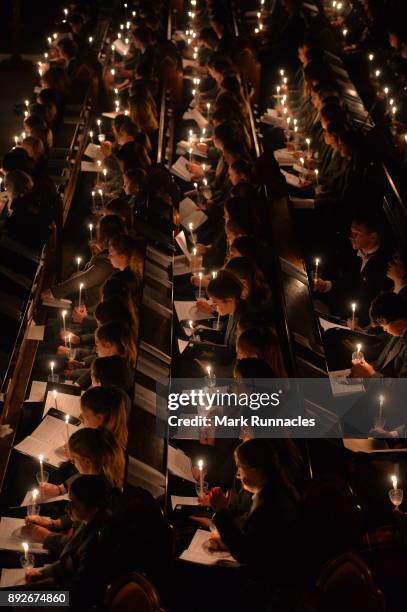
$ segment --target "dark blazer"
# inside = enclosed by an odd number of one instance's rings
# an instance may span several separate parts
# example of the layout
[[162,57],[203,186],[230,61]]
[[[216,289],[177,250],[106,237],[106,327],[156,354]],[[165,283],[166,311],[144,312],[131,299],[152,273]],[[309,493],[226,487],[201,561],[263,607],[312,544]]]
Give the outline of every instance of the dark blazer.
[[297,521],[297,511],[295,503],[283,487],[277,484],[266,487],[252,498],[252,505],[242,528],[238,527],[229,509],[224,509],[216,513],[213,517],[213,521],[220,534],[222,540],[236,560],[243,564],[247,564],[257,577],[266,577],[276,583],[281,583],[294,556],[293,546],[289,543]]
[[378,357],[372,364],[375,369],[376,373],[375,377],[403,378],[407,377],[407,329],[403,336],[399,337],[393,337],[386,343]]

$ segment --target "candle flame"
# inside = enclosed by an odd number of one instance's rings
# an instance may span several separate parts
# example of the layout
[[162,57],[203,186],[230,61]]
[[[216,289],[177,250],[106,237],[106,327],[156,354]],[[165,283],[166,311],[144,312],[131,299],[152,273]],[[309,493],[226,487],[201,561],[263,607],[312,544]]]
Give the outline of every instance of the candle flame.
[[199,460],[198,463],[198,467],[201,472],[203,470],[203,466],[204,464],[203,460]]
[[357,352],[361,352],[362,345],[361,344],[357,344],[356,346],[357,348]]
[[393,486],[394,489],[397,489],[397,485],[398,483],[397,478],[394,474],[393,476],[392,474],[391,479]]
[[23,542],[22,545],[23,548],[25,553],[28,553],[29,547],[28,543],[27,542]]
[[69,424],[70,415],[68,413],[65,417],[65,420],[66,424]]
[[42,463],[44,458],[45,457],[41,454],[40,453],[39,458],[40,463]]

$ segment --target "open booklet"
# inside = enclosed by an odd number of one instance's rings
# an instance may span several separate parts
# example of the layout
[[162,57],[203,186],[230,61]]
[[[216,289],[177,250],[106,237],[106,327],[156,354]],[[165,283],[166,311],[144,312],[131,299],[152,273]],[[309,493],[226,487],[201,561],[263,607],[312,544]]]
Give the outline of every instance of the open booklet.
[[93,162],[85,161],[81,161],[81,171],[84,172],[91,172],[96,173],[100,172],[100,167],[99,169],[98,165]]
[[44,417],[52,407],[64,413],[76,418],[80,418],[81,408],[81,403],[80,396],[58,392],[57,391],[56,402],[54,396],[52,390],[48,391],[44,408],[43,415]]
[[192,175],[187,168],[187,166],[189,163],[187,159],[183,156],[180,156],[170,169],[171,173],[185,181],[189,183],[192,179]]
[[93,143],[89,143],[86,148],[83,154],[93,159],[100,160],[104,158],[100,145],[97,145]]
[[192,474],[192,465],[190,457],[180,450],[170,445],[168,447],[168,470],[174,475],[184,479],[191,482],[196,483],[196,481]]
[[187,230],[191,222],[196,230],[198,228],[207,220],[207,215],[201,210],[198,207],[192,199],[187,197],[181,201],[179,205],[180,221],[181,225]]
[[8,517],[1,517],[0,526],[0,548],[3,549],[22,552],[22,543],[25,542],[29,543],[30,552],[42,554],[47,554],[48,550],[44,550],[42,543],[34,540],[29,532],[26,531],[24,519]]
[[120,55],[124,56],[125,55],[129,52],[130,47],[131,46],[127,44],[126,45],[124,41],[119,38],[118,37],[113,43],[115,51],[117,51]]
[[210,314],[205,311],[199,309],[194,301],[175,301],[174,303],[177,316],[179,321],[190,321],[188,320],[196,321],[215,318],[212,314]]
[[60,298],[62,299],[52,298],[47,298],[42,300],[42,302],[43,306],[57,308],[61,308],[68,309],[72,306],[72,301],[68,299]]
[[[179,155],[182,155],[186,153],[189,153],[189,150],[191,147],[190,143],[187,141],[179,141],[177,145],[176,153]],[[197,144],[192,144],[192,154],[195,156],[198,156],[203,158],[207,158],[207,153],[200,150],[197,146]]]
[[300,181],[299,177],[283,170],[281,170],[281,172],[284,176],[285,177],[288,184],[292,186],[299,187],[300,185]]
[[190,108],[184,113],[183,118],[185,120],[194,120],[197,124],[200,129],[206,128],[208,124],[208,122],[205,118],[197,108]]
[[12,569],[4,568],[1,573],[0,584],[0,588],[4,588],[18,586],[26,584],[25,577],[25,569],[21,568]]
[[157,498],[165,494],[166,477],[162,473],[145,463],[131,456],[128,457],[127,476],[127,481],[130,485],[143,487],[153,495],[153,497]]
[[62,449],[67,442],[68,437],[78,430],[79,426],[67,423],[63,420],[47,414],[38,427],[33,432],[14,447],[17,451],[37,459],[42,454],[44,458],[44,463],[57,467],[67,459]]
[[345,397],[351,395],[363,394],[366,391],[363,383],[363,379],[359,378],[349,378],[350,369],[345,369],[347,370],[333,371],[329,372],[329,376],[332,393],[335,397]]
[[234,559],[228,551],[211,551],[208,542],[211,536],[210,532],[198,528],[188,548],[181,554],[179,558],[185,561],[206,565],[226,565],[232,567],[239,567],[239,563]]

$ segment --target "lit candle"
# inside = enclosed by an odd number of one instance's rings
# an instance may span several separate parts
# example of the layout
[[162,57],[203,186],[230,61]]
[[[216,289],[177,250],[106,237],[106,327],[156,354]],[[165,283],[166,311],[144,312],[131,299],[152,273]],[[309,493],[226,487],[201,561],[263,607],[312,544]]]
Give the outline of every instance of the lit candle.
[[207,112],[207,116],[209,122],[210,112],[211,104],[209,103],[206,104]]
[[28,558],[29,550],[29,546],[27,542],[23,542],[22,545],[24,551],[24,555],[26,563],[30,562],[29,561],[29,556]]
[[369,63],[370,61],[371,63],[374,59],[374,54],[370,53],[368,56]]
[[84,286],[84,283],[80,283],[79,288],[79,295],[78,306],[81,306],[82,290]]
[[28,99],[26,99],[25,101],[25,105],[28,109],[29,105],[30,104]]
[[199,282],[198,299],[202,298],[201,297],[202,283],[202,279],[203,275],[202,272],[199,272]]
[[94,133],[91,129],[89,132],[90,141],[93,142]]
[[320,170],[316,169],[314,171],[316,179],[316,184],[318,187],[319,183],[319,171]]
[[67,312],[68,311],[64,310],[62,312],[63,323],[64,339],[65,347],[66,345],[66,318]]
[[53,393],[54,403],[55,405],[54,404],[55,409],[58,409],[57,402],[57,392],[54,388]]
[[204,492],[203,481],[203,468],[204,464],[203,460],[199,460],[198,462],[199,476],[199,492],[200,490],[199,496],[202,497],[203,497]]
[[344,38],[344,42],[346,42],[346,38],[348,33],[348,28],[347,30],[346,28],[342,30],[343,38]]
[[310,138],[306,138],[305,141],[307,145],[307,150],[308,156],[309,158],[311,154],[310,147],[311,142]]
[[192,222],[190,222],[188,228],[189,226],[189,230],[192,243],[195,244],[195,237],[193,233],[193,231],[194,227]]
[[101,134],[101,119],[98,119],[96,123],[97,123],[99,134]]
[[215,279],[217,276],[217,271],[213,271],[212,274],[212,279]]
[[92,45],[93,39],[93,37],[91,36],[89,36],[88,40],[90,45],[91,43]]
[[40,475],[41,483],[44,482],[44,478],[43,461],[44,457],[41,453],[39,456],[40,468]]
[[66,431],[67,441],[67,445],[69,445],[70,432],[69,431],[69,421],[70,417],[69,414],[66,414],[65,417]]
[[397,489],[398,481],[397,477],[394,474],[393,476],[392,474],[391,479],[393,485],[393,489]]
[[351,329],[354,330],[355,328],[355,319],[356,303],[352,303],[351,306],[352,312],[352,316]]
[[101,200],[101,203],[103,209],[104,203],[104,193],[102,189],[99,189],[98,192],[99,196]]
[[51,361],[50,365],[51,373],[51,378],[55,377],[54,376],[54,370],[55,362]]
[[78,273],[80,269],[81,260],[81,257],[78,256],[76,259],[77,269]]
[[315,258],[314,278],[314,282],[318,280],[318,271],[320,260],[319,258]]
[[91,192],[92,200],[92,204],[94,210],[95,208],[95,191],[93,191]]
[[362,345],[361,344],[357,344],[356,346],[356,350],[352,355],[352,361],[355,361],[356,363],[360,363],[364,360],[364,356],[361,350],[362,349]]
[[90,237],[90,241],[94,240],[93,239],[93,224],[91,223],[88,225],[89,229]]
[[108,171],[107,168],[103,168],[103,171],[102,171],[105,182],[106,180]]
[[195,339],[194,329],[194,325],[192,320],[189,320],[189,326],[191,330],[192,334],[192,338]]
[[15,147],[16,146],[18,145],[18,136],[14,136]]
[[380,77],[381,72],[378,68],[375,72],[375,76],[376,78]]
[[383,395],[379,395],[379,418],[382,419],[383,415],[383,411],[384,397]]

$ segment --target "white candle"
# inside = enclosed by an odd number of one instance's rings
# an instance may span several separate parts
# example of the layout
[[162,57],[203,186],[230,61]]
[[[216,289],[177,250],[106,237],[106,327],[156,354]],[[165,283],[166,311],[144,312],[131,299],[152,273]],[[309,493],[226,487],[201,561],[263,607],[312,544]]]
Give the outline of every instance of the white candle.
[[397,489],[398,481],[397,477],[394,475],[392,475],[391,478],[394,490],[395,489]]
[[213,271],[212,274],[212,279],[215,279],[217,276],[217,271]]
[[25,101],[25,105],[28,109],[29,105],[30,104],[28,99],[26,99]]
[[95,195],[96,195],[95,191],[93,191],[91,192],[92,200],[92,206],[94,210],[95,208]]
[[192,332],[192,338],[195,339],[194,328],[193,322],[191,319],[189,322],[189,326]]
[[201,273],[203,272],[199,272],[199,282],[198,299],[202,298],[201,297],[202,281],[203,274]]
[[203,460],[199,460],[198,462],[199,476],[199,488],[200,494],[199,492],[200,497],[202,497],[204,492],[203,481],[203,467],[204,463]]
[[104,193],[102,189],[99,189],[98,192],[99,196],[101,200],[102,208],[104,205]]
[[16,146],[18,145],[18,136],[14,136],[15,147]]
[[99,134],[101,134],[101,121],[99,118],[96,123],[97,123]]
[[317,169],[314,170],[316,179],[316,184],[318,187],[319,183],[319,170]]
[[51,361],[50,365],[51,373],[51,374],[52,379],[54,375],[54,370],[55,362]]
[[314,281],[317,281],[318,279],[318,271],[320,260],[319,258],[315,258],[314,278]]
[[310,149],[310,146],[311,142],[310,138],[306,138],[305,141],[307,145],[307,150],[308,156],[309,158],[311,153]]
[[352,303],[351,305],[352,313],[352,318],[351,329],[354,330],[355,328],[355,319],[356,303]]
[[90,131],[89,132],[90,141],[93,143],[94,132],[92,130]]
[[82,290],[84,286],[84,283],[80,283],[79,288],[79,296],[78,305],[81,306]]
[[81,257],[78,256],[76,259],[77,269],[78,273],[80,269],[81,260]]
[[211,104],[209,103],[208,102],[206,106],[207,110],[207,116],[209,122],[210,112]]
[[66,319],[67,311],[65,310],[62,311],[63,325],[64,337],[65,347],[66,345]]
[[346,28],[342,30],[343,37],[345,42],[346,42],[346,38],[348,33],[348,31]]
[[39,493],[38,489],[33,489],[32,494],[32,500],[34,505],[36,504],[37,498],[39,494]]
[[39,454],[40,470],[40,474],[41,482],[44,482],[44,475],[43,464],[43,460],[44,458],[42,454],[40,456]]
[[25,559],[28,564],[29,558],[28,556],[29,552],[29,546],[27,542],[23,542],[22,545],[24,552]]
[[67,439],[67,443],[69,446],[69,439],[70,435],[69,428],[69,421],[70,417],[68,413],[67,415],[65,415],[66,433]]
[[383,395],[379,395],[379,418],[382,419],[383,413],[384,396]]
[[94,240],[93,239],[93,225],[91,222],[88,227],[89,227],[90,237],[90,241]]
[[190,222],[188,227],[189,229],[191,240],[194,245],[195,243],[195,238],[193,232],[194,227],[192,222]]

